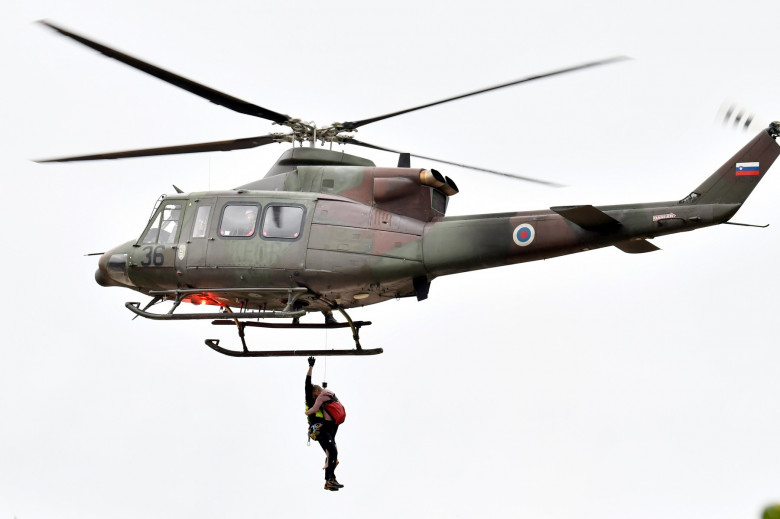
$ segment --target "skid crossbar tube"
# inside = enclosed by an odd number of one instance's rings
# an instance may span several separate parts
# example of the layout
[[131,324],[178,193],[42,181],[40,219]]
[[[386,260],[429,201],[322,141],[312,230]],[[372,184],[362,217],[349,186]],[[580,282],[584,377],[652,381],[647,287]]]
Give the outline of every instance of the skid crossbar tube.
[[[246,326],[283,329],[321,329],[344,328],[350,327],[350,323],[347,322],[331,324],[321,323],[300,323],[296,324],[290,323],[270,323],[249,321],[242,324]],[[212,321],[212,325],[233,325],[236,323],[231,319],[221,319]],[[355,321],[354,326],[358,329],[363,326],[371,325],[372,321]]]
[[[222,354],[235,357],[277,357],[300,356],[316,356],[320,355],[329,356],[375,355],[383,353],[383,348],[363,349],[359,341],[359,328],[372,322],[353,321],[341,306],[333,305],[333,308],[338,310],[347,319],[347,323],[304,324],[296,323],[289,324],[279,323],[264,323],[252,321],[240,321],[233,319],[223,319],[212,321],[212,324],[225,325],[236,324],[243,351],[239,351],[226,349],[219,346],[219,340],[208,338],[205,342],[207,346]],[[355,343],[355,349],[347,350],[275,350],[255,351],[249,350],[246,343],[245,332],[245,326],[251,326],[273,328],[341,328],[350,327]],[[231,317],[235,314],[230,313]]]
[[287,311],[265,311],[253,312],[229,313],[202,313],[176,314],[172,313],[160,314],[147,312],[140,309],[140,303],[134,302],[127,302],[124,306],[139,316],[155,320],[196,320],[221,319],[227,317],[231,319],[279,318],[290,318],[299,317],[305,315],[305,310]]
[[335,350],[314,350],[310,349],[306,350],[250,351],[236,351],[223,348],[219,346],[219,340],[211,339],[207,339],[205,342],[207,346],[220,353],[228,356],[237,357],[263,357],[316,356],[348,356],[375,355],[383,353],[383,348],[367,349]]

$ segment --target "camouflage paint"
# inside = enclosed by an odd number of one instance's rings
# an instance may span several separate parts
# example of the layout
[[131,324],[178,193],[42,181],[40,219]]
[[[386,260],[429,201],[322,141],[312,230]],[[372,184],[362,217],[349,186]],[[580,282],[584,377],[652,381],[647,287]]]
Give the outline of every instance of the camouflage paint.
[[[151,290],[200,289],[211,304],[281,310],[286,304],[285,287],[305,287],[309,291],[298,300],[306,311],[324,310],[333,302],[347,308],[378,303],[395,297],[426,296],[428,284],[438,276],[556,257],[613,245],[630,253],[658,250],[647,240],[668,234],[693,230],[729,221],[780,153],[771,131],[761,132],[687,197],[679,201],[605,206],[572,206],[520,212],[447,217],[433,209],[433,192],[445,189],[422,170],[405,168],[376,168],[366,160],[340,153],[312,149],[297,155],[286,152],[264,179],[231,191],[194,193],[166,198],[183,202],[185,210],[175,245],[160,245],[161,265],[149,265],[149,249],[134,240],[102,255],[95,279],[104,286],[125,286],[148,294]],[[266,239],[257,232],[251,237],[224,237],[217,234],[221,211],[227,203],[255,204],[263,208],[275,203],[304,207],[304,219],[300,235],[294,239]],[[207,235],[201,239],[191,237],[195,210],[202,204],[213,204]],[[758,174],[737,175],[736,163],[759,162]],[[279,288],[279,293],[252,293],[249,288]]]

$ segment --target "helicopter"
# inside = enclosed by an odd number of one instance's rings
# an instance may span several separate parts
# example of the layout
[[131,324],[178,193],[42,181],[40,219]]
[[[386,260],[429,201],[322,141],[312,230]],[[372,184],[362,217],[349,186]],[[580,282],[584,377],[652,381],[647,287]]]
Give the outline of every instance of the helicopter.
[[[346,310],[400,298],[427,299],[432,281],[441,276],[544,259],[613,246],[626,253],[646,253],[660,249],[648,240],[665,235],[699,229],[729,222],[779,155],[780,122],[771,123],[685,197],[670,201],[601,206],[586,205],[558,206],[538,210],[446,217],[449,199],[460,191],[454,181],[435,169],[410,168],[410,156],[548,185],[553,182],[399,151],[361,141],[348,134],[366,125],[425,108],[527,82],[626,60],[620,56],[555,70],[379,116],[323,127],[241,100],[64,29],[46,20],[42,24],[107,56],[231,110],[270,121],[287,128],[290,132],[213,142],[46,159],[36,162],[71,162],[248,149],[274,143],[291,143],[264,177],[230,190],[185,193],[175,186],[176,194],[160,196],[141,235],[100,254],[95,279],[100,286],[128,288],[152,298],[146,305],[131,301],[124,305],[137,317],[166,321],[209,319],[215,325],[237,325],[242,350],[220,347],[219,340],[207,339],[205,344],[221,354],[237,357],[260,357],[330,355],[373,355],[383,353],[382,348],[362,348],[358,331],[371,321],[353,321]],[[245,334],[246,327],[287,328],[351,328],[355,349],[297,350],[249,350]],[[331,149],[334,142],[399,154],[397,167],[377,167],[371,160]],[[220,307],[218,312],[179,312],[182,303]],[[300,323],[300,318],[312,312],[324,314],[324,323]],[[173,303],[168,312],[150,310],[166,300]],[[336,322],[332,312],[339,312],[347,322]]]

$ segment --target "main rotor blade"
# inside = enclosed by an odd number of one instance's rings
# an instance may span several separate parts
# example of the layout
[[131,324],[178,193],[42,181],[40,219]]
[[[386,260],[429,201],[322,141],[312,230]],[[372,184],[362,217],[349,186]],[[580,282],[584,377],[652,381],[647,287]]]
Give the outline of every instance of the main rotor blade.
[[467,93],[399,111],[375,117],[352,122],[347,122],[340,124],[344,129],[348,131],[354,130],[365,125],[400,115],[456,100],[519,84],[583,69],[612,63],[629,59],[624,56],[616,56],[605,59],[586,63],[527,77],[501,84]]
[[41,20],[40,23],[111,58],[119,61],[208,100],[237,112],[273,121],[281,124],[287,122],[291,117],[253,104],[234,97],[170,72],[158,67],[61,28],[45,20]]
[[60,162],[83,161],[115,159],[138,157],[166,155],[183,154],[217,151],[227,151],[253,148],[276,142],[282,142],[284,135],[266,135],[262,136],[231,140],[165,147],[96,154],[40,160],[34,161],[39,163]]
[[[563,187],[563,185],[554,182],[542,180],[531,177],[489,169],[441,159],[410,153],[411,156],[423,159],[474,170],[502,176],[519,180],[541,184],[554,187]],[[398,154],[403,152],[379,146],[360,141],[349,137],[342,137],[339,142],[345,143]]]

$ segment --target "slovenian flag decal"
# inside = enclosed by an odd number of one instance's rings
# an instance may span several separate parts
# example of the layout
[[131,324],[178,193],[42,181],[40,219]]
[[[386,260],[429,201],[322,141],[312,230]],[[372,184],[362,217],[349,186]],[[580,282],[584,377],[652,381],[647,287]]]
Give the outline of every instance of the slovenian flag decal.
[[759,162],[745,162],[741,163],[736,163],[736,176],[755,176],[760,175]]

